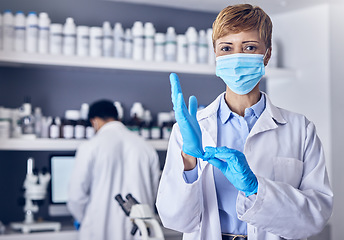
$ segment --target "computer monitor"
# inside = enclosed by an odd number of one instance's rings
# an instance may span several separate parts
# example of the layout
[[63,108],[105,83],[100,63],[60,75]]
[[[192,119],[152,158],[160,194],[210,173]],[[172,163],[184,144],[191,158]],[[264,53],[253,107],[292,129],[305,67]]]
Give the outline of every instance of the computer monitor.
[[70,216],[70,213],[67,208],[66,204],[68,199],[68,187],[71,176],[73,169],[75,160],[75,156],[71,155],[54,155],[50,157],[50,171],[51,175],[50,188],[50,193],[49,216]]

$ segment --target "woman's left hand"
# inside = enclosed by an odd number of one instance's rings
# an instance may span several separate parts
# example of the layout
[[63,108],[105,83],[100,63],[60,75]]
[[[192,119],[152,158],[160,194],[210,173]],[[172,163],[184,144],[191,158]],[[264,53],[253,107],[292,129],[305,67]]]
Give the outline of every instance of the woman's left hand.
[[256,177],[251,170],[248,164],[245,156],[242,152],[232,149],[225,147],[216,147],[218,148],[210,147],[205,147],[205,153],[203,159],[219,169],[234,186],[239,190],[244,192],[247,197],[258,192],[258,182]]

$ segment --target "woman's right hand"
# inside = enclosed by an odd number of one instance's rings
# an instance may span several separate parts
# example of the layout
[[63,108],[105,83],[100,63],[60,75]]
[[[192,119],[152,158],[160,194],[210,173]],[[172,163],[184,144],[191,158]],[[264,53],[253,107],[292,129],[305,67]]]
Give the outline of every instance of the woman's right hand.
[[[182,149],[184,153],[191,156],[195,158],[202,158],[204,154],[202,143],[202,135],[200,127],[196,118],[197,108],[197,100],[195,96],[191,96],[189,99],[189,111],[187,108],[184,101],[178,77],[175,73],[170,73],[171,92],[172,102],[176,120],[180,129],[181,134],[183,139],[183,149]],[[190,160],[187,156],[185,163],[189,166],[189,161],[193,166],[194,159]]]

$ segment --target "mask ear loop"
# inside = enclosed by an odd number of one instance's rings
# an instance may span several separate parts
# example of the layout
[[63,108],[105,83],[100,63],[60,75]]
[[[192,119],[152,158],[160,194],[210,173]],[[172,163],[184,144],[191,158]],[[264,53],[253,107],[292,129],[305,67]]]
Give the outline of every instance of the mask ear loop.
[[266,55],[269,49],[268,47],[263,57],[263,60],[265,60]]

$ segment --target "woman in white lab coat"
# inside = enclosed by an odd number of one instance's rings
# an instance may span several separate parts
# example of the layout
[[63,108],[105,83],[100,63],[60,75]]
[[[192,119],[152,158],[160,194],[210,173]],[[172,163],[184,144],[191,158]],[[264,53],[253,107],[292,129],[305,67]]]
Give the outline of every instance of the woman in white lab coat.
[[89,118],[93,126],[97,132],[94,137],[80,146],[77,151],[75,164],[72,176],[70,182],[68,200],[68,207],[74,217],[81,225],[79,232],[79,240],[129,240],[134,238],[130,233],[132,227],[132,223],[121,208],[117,201],[113,197],[120,193],[124,198],[129,193],[141,203],[148,204],[153,210],[160,176],[159,161],[156,151],[142,138],[131,132],[119,121],[117,121],[117,112],[112,102],[108,101],[98,101],[91,105],[89,112]]
[[189,100],[189,112],[186,108],[177,75],[171,73],[172,99],[177,122],[173,128],[168,148],[166,162],[158,191],[157,208],[164,226],[184,233],[184,239],[220,240],[235,239],[263,240],[304,239],[321,231],[327,222],[332,212],[332,203],[333,195],[329,183],[322,146],[313,123],[303,116],[274,106],[270,101],[267,95],[259,90],[259,83],[271,55],[271,37],[272,27],[271,20],[262,9],[246,4],[242,4],[227,7],[220,12],[213,24],[213,40],[216,57],[216,73],[227,85],[225,93],[220,94],[214,102],[196,114],[198,101],[192,96]]

